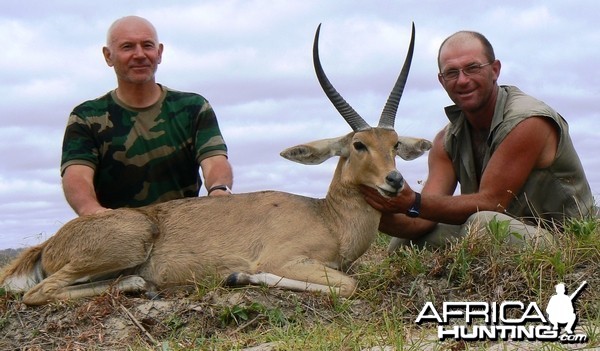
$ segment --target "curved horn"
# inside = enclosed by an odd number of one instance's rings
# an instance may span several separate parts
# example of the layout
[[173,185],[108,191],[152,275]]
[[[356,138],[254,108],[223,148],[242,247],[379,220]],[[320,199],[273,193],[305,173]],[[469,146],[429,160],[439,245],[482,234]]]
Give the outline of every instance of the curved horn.
[[365,121],[340,95],[330,82],[324,72],[319,59],[318,46],[318,42],[321,24],[319,24],[315,36],[313,48],[313,61],[317,77],[322,88],[330,100],[338,111],[354,131],[359,131],[369,129],[371,128]]
[[407,80],[414,50],[415,27],[413,21],[412,28],[412,32],[409,47],[405,61],[400,74],[382,112],[378,127],[389,129],[394,129],[395,119],[399,102],[403,92],[403,90]]

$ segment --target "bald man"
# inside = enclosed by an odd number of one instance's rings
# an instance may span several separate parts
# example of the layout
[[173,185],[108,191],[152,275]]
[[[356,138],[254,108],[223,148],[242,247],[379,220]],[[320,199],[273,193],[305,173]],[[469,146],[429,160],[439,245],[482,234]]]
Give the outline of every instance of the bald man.
[[198,94],[172,90],[156,82],[155,74],[162,59],[163,46],[153,25],[142,17],[130,16],[116,20],[108,29],[106,46],[102,48],[104,58],[108,66],[113,68],[117,79],[117,88],[96,99],[87,101],[75,107],[69,118],[64,137],[61,164],[63,189],[67,201],[78,215],[87,215],[119,207],[138,207],[179,198],[198,196],[202,181],[200,174],[201,167],[204,183],[210,196],[221,196],[229,194],[233,179],[232,170],[227,158],[227,148],[220,131],[214,111],[206,99]]
[[[387,198],[370,189],[362,189],[369,204],[384,213],[380,226],[381,231],[397,238],[392,240],[389,250],[393,251],[398,245],[409,243],[439,247],[464,236],[470,231],[478,231],[486,235],[488,223],[493,220],[509,222],[508,233],[517,233],[506,238],[509,243],[520,245],[527,243],[544,245],[553,243],[552,233],[570,218],[580,218],[590,215],[595,204],[581,163],[570,138],[567,122],[555,111],[546,104],[527,95],[514,86],[499,86],[497,82],[502,64],[496,59],[491,43],[478,32],[462,31],[450,36],[441,44],[438,55],[439,81],[455,105],[444,108],[450,123],[436,135],[428,159],[429,173],[420,195],[407,185],[397,197]],[[459,183],[461,195],[454,195]]]

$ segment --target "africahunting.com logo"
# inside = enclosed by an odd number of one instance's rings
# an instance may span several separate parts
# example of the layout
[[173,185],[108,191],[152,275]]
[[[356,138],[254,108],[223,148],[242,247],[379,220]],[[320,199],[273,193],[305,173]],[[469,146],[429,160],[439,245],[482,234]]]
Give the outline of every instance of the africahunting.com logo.
[[[437,310],[431,302],[426,302],[415,321],[419,325],[425,323],[438,323],[438,340],[452,339],[470,341],[502,340],[523,341],[559,341],[563,343],[584,343],[588,341],[587,334],[575,334],[574,329],[577,322],[577,317],[574,306],[574,302],[588,283],[584,280],[572,295],[566,295],[565,284],[561,283],[555,286],[556,293],[550,299],[546,308],[546,316],[535,302],[524,303],[520,301],[486,302],[444,302],[441,311]],[[561,334],[561,326],[565,326]]]

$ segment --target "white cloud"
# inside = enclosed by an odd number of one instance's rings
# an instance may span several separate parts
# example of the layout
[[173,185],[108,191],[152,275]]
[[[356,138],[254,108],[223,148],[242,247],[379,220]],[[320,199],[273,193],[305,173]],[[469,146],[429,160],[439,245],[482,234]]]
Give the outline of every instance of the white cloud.
[[[441,107],[451,103],[437,81],[436,53],[443,38],[456,31],[466,28],[483,32],[491,41],[503,65],[500,83],[516,85],[553,106],[567,118],[595,195],[600,193],[600,159],[598,155],[597,98],[600,92],[594,70],[600,53],[600,27],[596,26],[599,7],[596,1],[580,1],[575,5],[557,0],[531,3],[514,0],[497,3],[464,1],[446,2],[420,1],[281,1],[259,0],[189,1],[185,0],[132,2],[106,0],[101,7],[94,3],[65,0],[45,2],[27,0],[5,3],[0,18],[0,42],[4,50],[0,60],[0,113],[3,119],[0,128],[0,248],[27,245],[53,233],[62,223],[75,216],[63,198],[59,175],[60,149],[66,120],[72,108],[84,100],[95,98],[115,87],[113,70],[106,66],[100,53],[108,26],[119,17],[135,13],[153,21],[166,50],[157,75],[160,82],[174,89],[196,91],[208,98],[215,109],[230,149],[236,178],[235,191],[275,189],[313,196],[324,196],[337,161],[333,159],[319,166],[304,166],[285,160],[278,155],[284,148],[304,142],[343,135],[351,130],[322,93],[312,67],[312,42],[317,25],[322,22],[320,49],[324,69],[340,93],[369,123],[375,124],[405,58],[412,21],[416,26],[416,49],[408,84],[398,110],[397,129],[400,134],[430,138],[447,122]],[[410,162],[398,161],[398,168],[413,187],[426,176],[426,158]]]
[[522,30],[530,30],[541,29],[556,25],[557,19],[545,5],[535,6],[528,8],[513,5],[499,8],[492,12],[492,21],[504,22],[506,26],[510,26]]

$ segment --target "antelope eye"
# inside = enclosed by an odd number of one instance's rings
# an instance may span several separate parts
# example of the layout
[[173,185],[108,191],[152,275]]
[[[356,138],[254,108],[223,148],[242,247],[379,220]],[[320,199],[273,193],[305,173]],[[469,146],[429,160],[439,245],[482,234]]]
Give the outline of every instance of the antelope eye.
[[358,151],[366,151],[367,149],[367,147],[361,142],[357,141],[353,143],[353,147]]

